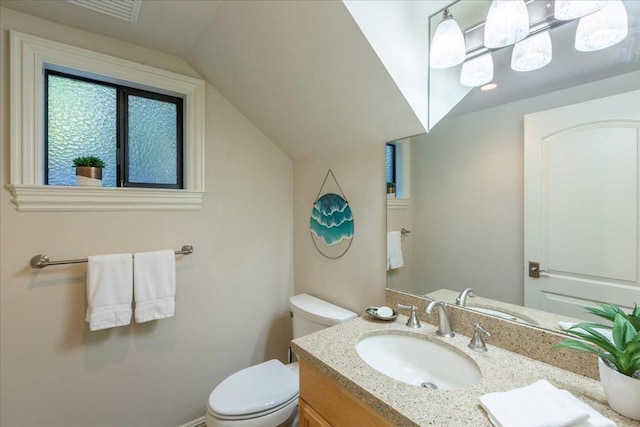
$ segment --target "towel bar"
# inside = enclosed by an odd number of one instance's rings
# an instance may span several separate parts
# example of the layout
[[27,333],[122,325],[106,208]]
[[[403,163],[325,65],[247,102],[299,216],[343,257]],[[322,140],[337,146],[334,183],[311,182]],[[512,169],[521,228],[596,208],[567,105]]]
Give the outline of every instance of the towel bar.
[[[43,254],[39,254],[32,257],[30,261],[31,268],[38,269],[53,265],[71,264],[80,263],[85,263],[89,261],[86,258],[82,259],[62,260],[58,261],[50,261],[49,257]],[[182,246],[181,250],[175,251],[173,252],[177,255],[188,255],[192,254],[194,250],[192,245],[187,244]]]
[[405,235],[411,233],[411,231],[404,228],[404,227],[399,231],[401,231],[401,235]]

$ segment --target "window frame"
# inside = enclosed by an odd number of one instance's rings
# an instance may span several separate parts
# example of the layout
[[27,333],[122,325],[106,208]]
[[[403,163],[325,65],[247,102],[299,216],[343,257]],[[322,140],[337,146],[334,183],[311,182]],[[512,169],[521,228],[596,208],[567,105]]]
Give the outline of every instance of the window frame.
[[[10,157],[10,182],[7,186],[13,197],[12,201],[18,211],[184,210],[201,210],[205,188],[204,139],[205,95],[205,84],[203,80],[53,41],[10,30]],[[110,82],[126,85],[136,89],[150,90],[183,98],[184,110],[183,189],[118,187],[48,186],[44,184],[44,72],[45,68]]]
[[[119,86],[122,90],[121,96],[125,99],[119,101],[122,108],[119,119],[120,133],[122,139],[119,143],[120,155],[118,161],[120,166],[123,170],[118,174],[118,178],[122,178],[122,187],[150,188],[167,188],[182,189],[184,180],[183,173],[184,173],[183,154],[184,149],[183,140],[183,134],[184,130],[183,123],[183,102],[175,102],[177,97],[162,94],[155,92],[122,86]],[[129,142],[128,110],[129,106],[128,97],[130,95],[144,98],[157,100],[176,104],[177,125],[176,170],[176,184],[163,184],[134,182],[129,179]]]
[[[183,99],[181,98],[152,91],[134,88],[120,84],[113,83],[59,71],[45,67],[44,72],[44,125],[43,129],[44,135],[44,184],[49,186],[49,134],[48,130],[49,110],[49,76],[54,76],[110,87],[116,90],[116,187],[157,188],[165,188],[182,189],[184,180],[183,175],[184,170],[183,159],[184,141],[183,112]],[[128,99],[129,95],[171,103],[176,105],[176,151],[176,184],[165,184],[133,182],[129,178],[129,150]]]
[[[412,138],[407,138],[387,143],[395,146],[395,180],[397,194],[395,198],[386,198],[387,209],[400,210],[404,210],[409,209],[410,205],[411,191],[410,187],[411,169],[411,152],[410,150]],[[386,154],[385,159],[386,162]]]

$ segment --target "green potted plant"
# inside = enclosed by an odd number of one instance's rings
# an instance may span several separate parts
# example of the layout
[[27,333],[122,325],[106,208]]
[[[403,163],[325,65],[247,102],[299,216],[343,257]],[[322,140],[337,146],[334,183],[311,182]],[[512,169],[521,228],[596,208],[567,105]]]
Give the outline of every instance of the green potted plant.
[[387,182],[387,197],[395,197],[396,191],[396,186],[394,182]]
[[[600,308],[586,308],[587,311],[612,323],[604,324],[588,322],[576,324],[566,331],[571,335],[582,340],[568,339],[553,348],[568,348],[595,354],[599,356],[598,363],[601,382],[610,407],[617,412],[632,419],[640,420],[640,308],[636,304],[631,313],[627,314],[618,306],[611,304],[600,304]],[[611,330],[611,337],[607,336]]]
[[82,157],[77,157],[73,159],[73,165],[76,169],[76,181],[77,185],[100,186],[102,185],[102,170],[105,166],[105,164],[99,157],[91,156],[86,156]]

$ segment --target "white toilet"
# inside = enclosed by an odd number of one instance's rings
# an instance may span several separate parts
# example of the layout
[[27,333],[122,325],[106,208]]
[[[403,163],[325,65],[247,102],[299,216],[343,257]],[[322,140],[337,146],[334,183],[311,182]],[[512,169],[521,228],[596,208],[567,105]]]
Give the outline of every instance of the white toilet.
[[[297,426],[297,407],[299,391],[298,370],[298,362],[285,365],[274,359],[243,369],[229,376],[218,385],[209,396],[206,419],[206,427],[262,427]],[[357,314],[307,294],[302,294],[290,297],[290,308],[293,314],[293,337],[297,338],[357,317]]]

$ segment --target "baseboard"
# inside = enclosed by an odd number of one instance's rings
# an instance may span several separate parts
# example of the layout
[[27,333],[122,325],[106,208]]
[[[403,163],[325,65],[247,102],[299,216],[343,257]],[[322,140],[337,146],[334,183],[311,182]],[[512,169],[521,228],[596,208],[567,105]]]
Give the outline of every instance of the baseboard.
[[206,427],[206,416],[202,416],[202,417],[192,420],[186,423],[179,426],[180,427]]

